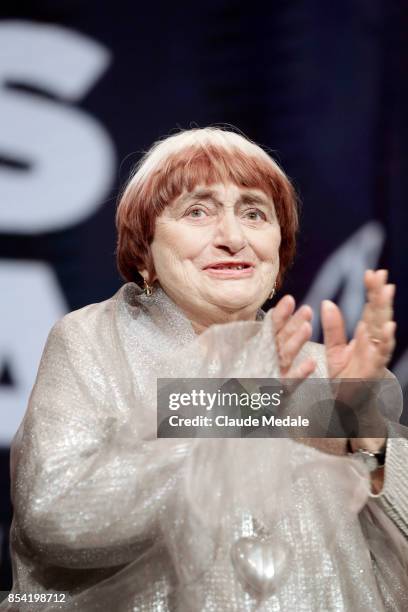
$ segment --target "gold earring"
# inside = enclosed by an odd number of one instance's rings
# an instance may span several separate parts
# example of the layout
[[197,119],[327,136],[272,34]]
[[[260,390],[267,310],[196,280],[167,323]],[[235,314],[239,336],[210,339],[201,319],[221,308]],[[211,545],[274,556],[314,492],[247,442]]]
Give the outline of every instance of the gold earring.
[[153,292],[153,286],[148,284],[148,283],[145,278],[144,280],[143,291],[146,296],[151,296]]
[[274,297],[276,289],[276,281],[273,286],[273,288],[271,292],[268,297],[268,299],[272,299]]

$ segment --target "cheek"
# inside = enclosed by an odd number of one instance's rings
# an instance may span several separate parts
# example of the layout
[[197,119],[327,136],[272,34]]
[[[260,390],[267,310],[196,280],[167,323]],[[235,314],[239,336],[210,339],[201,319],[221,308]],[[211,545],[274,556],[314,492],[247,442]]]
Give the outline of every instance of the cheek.
[[280,229],[273,228],[263,234],[256,237],[252,244],[255,251],[260,260],[269,263],[276,264],[279,260],[279,251],[281,240],[281,234]]
[[170,264],[187,260],[191,260],[199,256],[206,243],[205,237],[199,232],[189,231],[171,223],[163,223],[157,225],[154,239],[151,246],[153,258],[157,265],[160,264],[169,267]]

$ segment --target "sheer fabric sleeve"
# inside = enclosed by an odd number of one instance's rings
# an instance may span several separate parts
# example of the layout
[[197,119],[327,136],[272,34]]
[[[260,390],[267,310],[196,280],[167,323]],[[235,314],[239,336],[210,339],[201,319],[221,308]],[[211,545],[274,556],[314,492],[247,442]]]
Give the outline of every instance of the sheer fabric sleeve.
[[384,407],[387,419],[387,431],[386,458],[384,470],[384,483],[380,494],[369,493],[368,507],[382,510],[408,540],[408,428],[398,422],[403,410],[403,397],[401,387],[395,375],[387,370],[386,376],[381,385],[381,403]]
[[[382,412],[387,422],[388,437],[386,451],[386,459],[384,475],[384,485],[380,494],[369,493],[368,504],[369,509],[382,511],[398,528],[408,540],[408,428],[399,423],[403,408],[403,397],[401,387],[395,375],[387,369],[386,374],[379,386],[379,398]],[[307,343],[308,354],[316,358],[317,366],[317,376],[328,377],[327,365],[324,345],[313,343]]]
[[384,471],[384,485],[382,491],[378,494],[370,494],[371,504],[375,503],[398,527],[408,540],[408,429],[400,424],[388,422],[388,428],[389,436],[387,441],[386,454],[386,461]]
[[167,501],[176,491],[180,464],[188,451],[188,440],[154,440],[146,438],[138,425],[142,404],[136,393],[124,398],[120,394],[120,381],[106,374],[100,353],[86,337],[84,326],[80,326],[68,315],[54,326],[47,340],[25,418],[14,440],[12,451],[13,498],[16,531],[25,544],[48,563],[71,567],[97,567],[118,565],[135,558],[157,534],[157,513],[165,511]]

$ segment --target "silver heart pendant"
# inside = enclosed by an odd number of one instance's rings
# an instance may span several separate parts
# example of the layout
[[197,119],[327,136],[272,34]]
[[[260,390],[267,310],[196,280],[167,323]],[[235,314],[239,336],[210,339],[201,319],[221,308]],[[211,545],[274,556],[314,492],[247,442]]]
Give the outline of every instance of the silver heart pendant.
[[269,538],[255,536],[239,538],[231,547],[231,558],[233,566],[238,577],[245,590],[262,599],[271,596],[282,582],[288,567],[289,556],[286,548],[281,544]]

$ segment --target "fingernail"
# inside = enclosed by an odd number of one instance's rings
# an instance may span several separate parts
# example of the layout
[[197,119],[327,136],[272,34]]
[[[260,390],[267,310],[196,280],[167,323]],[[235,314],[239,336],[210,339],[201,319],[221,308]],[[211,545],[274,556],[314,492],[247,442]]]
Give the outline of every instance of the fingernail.
[[324,308],[332,310],[335,308],[335,304],[332,301],[325,299],[322,303],[324,307]]
[[310,317],[311,319],[313,316],[313,311],[311,307],[307,304],[303,304],[300,308],[299,310],[302,310],[305,315],[307,313]]
[[285,298],[284,304],[286,309],[288,312],[292,312],[295,310],[296,306],[296,302],[293,296],[289,295],[288,294]]

